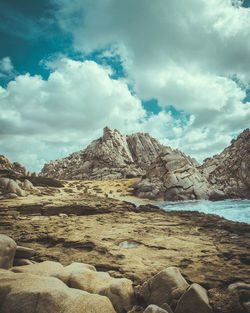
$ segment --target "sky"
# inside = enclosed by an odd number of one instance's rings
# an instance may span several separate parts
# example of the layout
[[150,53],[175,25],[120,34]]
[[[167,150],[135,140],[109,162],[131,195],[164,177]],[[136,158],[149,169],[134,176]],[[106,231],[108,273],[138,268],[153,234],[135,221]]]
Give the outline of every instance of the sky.
[[118,129],[124,134],[147,132],[164,144],[181,150],[199,161],[219,153],[250,124],[250,0],[180,0],[176,1],[164,0],[35,0],[0,0],[0,154],[6,155],[12,162],[17,161],[26,166],[29,171],[40,171],[46,162],[60,158],[85,148],[91,141],[101,136],[105,126]]

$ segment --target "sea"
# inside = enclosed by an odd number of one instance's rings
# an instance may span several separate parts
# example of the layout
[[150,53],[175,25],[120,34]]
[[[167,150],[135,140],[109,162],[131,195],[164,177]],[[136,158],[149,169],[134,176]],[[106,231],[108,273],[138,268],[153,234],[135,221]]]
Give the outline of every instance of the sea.
[[227,199],[229,200],[218,201],[198,200],[192,200],[172,202],[162,202],[154,204],[167,211],[174,210],[179,210],[196,211],[205,213],[210,214],[216,214],[229,220],[238,222],[242,222],[250,224],[250,200]]

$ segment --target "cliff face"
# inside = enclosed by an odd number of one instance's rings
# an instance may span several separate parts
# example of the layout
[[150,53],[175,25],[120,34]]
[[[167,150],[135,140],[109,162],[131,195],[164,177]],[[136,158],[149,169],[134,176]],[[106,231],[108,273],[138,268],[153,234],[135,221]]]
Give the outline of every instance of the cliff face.
[[138,133],[126,136],[121,134],[118,130],[105,127],[104,130],[103,137],[93,141],[86,149],[72,154],[65,158],[53,161],[51,161],[45,165],[40,174],[46,177],[52,177],[60,179],[73,179],[94,180],[111,179],[141,176],[145,174],[147,167],[160,152],[163,147],[160,143],[148,134]]
[[232,140],[231,145],[228,147],[221,153],[211,158],[206,159],[203,164],[201,168],[201,172],[206,179],[208,180],[212,187],[217,189],[224,193],[226,198],[246,198],[250,199],[250,132],[248,128],[240,134],[236,140]]

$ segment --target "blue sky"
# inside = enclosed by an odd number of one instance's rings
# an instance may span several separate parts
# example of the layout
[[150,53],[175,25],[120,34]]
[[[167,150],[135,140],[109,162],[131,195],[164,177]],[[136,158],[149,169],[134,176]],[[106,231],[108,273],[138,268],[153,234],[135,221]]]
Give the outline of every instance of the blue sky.
[[1,40],[0,57],[0,153],[5,155],[12,161],[22,162],[30,171],[39,171],[45,162],[62,157],[84,148],[94,139],[102,135],[102,129],[107,125],[127,134],[134,132],[148,132],[162,143],[181,150],[200,161],[221,151],[244,129],[250,126],[250,94],[249,90],[250,74],[250,1],[210,0],[195,0],[172,2],[161,0],[155,3],[149,0],[128,1],[116,0],[43,0],[31,1],[3,0],[0,4],[0,36]]

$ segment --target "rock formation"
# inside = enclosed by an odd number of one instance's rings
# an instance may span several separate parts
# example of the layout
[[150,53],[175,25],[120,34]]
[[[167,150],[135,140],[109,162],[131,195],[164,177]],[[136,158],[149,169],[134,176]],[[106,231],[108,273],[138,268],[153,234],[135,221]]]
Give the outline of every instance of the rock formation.
[[186,156],[183,152],[166,147],[152,163],[148,168],[146,173],[146,177],[133,185],[135,195],[141,198],[160,199],[171,201],[194,199],[208,199],[212,191],[211,187],[209,183],[199,170],[199,164],[196,160]]
[[140,198],[161,199],[169,201],[201,199],[219,200],[227,198],[245,198],[250,199],[250,131],[247,129],[240,134],[236,140],[233,140],[231,146],[227,147],[222,153],[206,160],[201,167],[196,161],[178,150],[173,150],[168,147],[164,149],[148,168],[146,173],[146,177],[134,184],[134,194]]
[[18,177],[27,175],[27,171],[26,168],[19,163],[17,162],[11,163],[7,157],[3,155],[0,155],[0,176],[5,176],[9,177],[11,176]]
[[103,137],[94,141],[84,150],[72,154],[68,157],[47,163],[42,170],[41,175],[44,177],[52,177],[60,179],[101,180],[137,177],[142,177],[142,180],[134,185],[134,194],[141,198],[157,199],[170,201],[202,199],[218,200],[228,198],[250,198],[250,133],[248,128],[235,140],[233,140],[231,146],[227,148],[220,154],[206,160],[202,166],[194,159],[177,150],[173,150],[169,147],[164,147],[155,139],[148,134],[139,133],[127,136],[123,135],[117,130],[105,127]]
[[222,195],[223,193],[225,198],[246,198],[250,199],[250,132],[248,128],[240,134],[236,140],[232,140],[230,146],[225,149],[219,154],[205,160],[201,168],[201,172],[213,187],[219,190]]
[[148,134],[138,133],[130,135],[122,135],[118,130],[105,127],[103,133],[103,137],[93,141],[86,149],[76,152],[65,158],[54,161],[51,161],[45,165],[40,174],[45,177],[51,177],[59,179],[100,180],[105,179],[127,178],[141,176],[145,174],[146,168],[160,152],[163,147],[159,142]]

